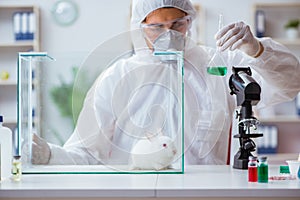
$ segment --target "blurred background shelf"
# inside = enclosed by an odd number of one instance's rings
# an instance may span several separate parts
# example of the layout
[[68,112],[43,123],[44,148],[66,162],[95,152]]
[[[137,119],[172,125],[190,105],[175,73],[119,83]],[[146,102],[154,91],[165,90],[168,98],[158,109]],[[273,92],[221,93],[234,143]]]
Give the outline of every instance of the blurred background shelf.
[[273,38],[274,40],[284,45],[298,46],[299,45],[300,47],[300,39],[294,39],[280,38]]
[[0,86],[17,86],[17,81],[15,80],[1,81],[0,79]]
[[262,123],[299,123],[300,125],[300,118],[299,116],[289,115],[291,116],[287,115],[286,116],[284,115],[279,115],[277,116],[272,116],[265,118],[261,118],[258,120]]
[[299,155],[300,154],[294,153],[279,153],[275,154],[262,154],[259,156],[266,156],[268,160],[268,163],[271,164],[287,165],[286,161],[289,160],[297,160]]
[[[268,157],[271,163],[287,164],[284,160],[293,159],[297,159],[300,152],[300,117],[296,114],[298,113],[297,109],[296,98],[290,101],[273,106],[259,111],[258,118],[261,126],[277,127],[277,146],[275,154],[267,154]],[[276,41],[286,46],[299,60],[300,56],[300,36],[293,38],[288,37],[285,26],[290,20],[300,19],[300,2],[282,2],[284,1],[275,3],[269,2],[254,3],[252,13],[252,29],[257,37],[270,37]]]
[[[0,69],[0,73],[4,72],[9,74],[8,80],[0,80],[0,89],[1,93],[0,102],[0,115],[4,115],[4,124],[13,130],[15,129],[17,121],[17,72],[18,52],[35,51],[39,51],[40,47],[39,18],[40,18],[39,7],[35,5],[0,5]],[[35,17],[35,20],[33,24],[35,28],[34,34],[34,38],[29,40],[16,40],[14,30],[14,22],[13,17],[15,13],[22,13],[33,13]]]
[[36,46],[35,42],[33,41],[14,41],[16,42],[11,42],[3,43],[5,42],[0,43],[0,48],[14,47],[18,48],[19,47],[32,47]]

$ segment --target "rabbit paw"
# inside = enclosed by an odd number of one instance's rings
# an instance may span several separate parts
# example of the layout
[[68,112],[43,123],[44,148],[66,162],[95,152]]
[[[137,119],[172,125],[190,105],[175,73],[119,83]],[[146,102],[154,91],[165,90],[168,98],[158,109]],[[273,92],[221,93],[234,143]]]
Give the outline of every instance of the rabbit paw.
[[170,167],[163,165],[158,164],[154,166],[154,168],[156,171],[165,170],[166,170]]

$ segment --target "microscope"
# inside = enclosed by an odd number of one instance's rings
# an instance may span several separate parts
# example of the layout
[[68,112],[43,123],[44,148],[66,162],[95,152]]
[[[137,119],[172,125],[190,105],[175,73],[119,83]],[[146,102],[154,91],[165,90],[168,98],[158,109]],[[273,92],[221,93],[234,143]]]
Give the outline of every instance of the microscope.
[[254,106],[260,101],[260,97],[261,89],[258,83],[251,77],[252,73],[250,67],[232,67],[232,74],[229,80],[230,93],[231,95],[236,94],[237,105],[239,108],[236,113],[236,116],[238,120],[238,134],[234,135],[234,138],[238,138],[240,146],[238,151],[234,157],[234,163],[233,168],[240,169],[248,169],[248,160],[249,156],[253,156],[251,152],[255,151],[256,146],[254,142],[251,138],[255,138],[263,136],[263,134],[257,133],[251,133],[251,127],[255,130],[259,122],[253,115],[252,106]]

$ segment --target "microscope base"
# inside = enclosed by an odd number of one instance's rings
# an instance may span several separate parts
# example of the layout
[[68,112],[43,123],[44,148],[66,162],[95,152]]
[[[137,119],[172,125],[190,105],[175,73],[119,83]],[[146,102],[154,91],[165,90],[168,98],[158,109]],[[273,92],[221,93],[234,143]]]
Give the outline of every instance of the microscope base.
[[248,169],[248,158],[247,160],[245,159],[237,159],[239,160],[234,160],[234,163],[233,168],[238,169]]
[[253,156],[252,155],[250,152],[244,151],[238,151],[234,157],[234,161],[233,168],[238,169],[248,169],[248,162],[249,156]]

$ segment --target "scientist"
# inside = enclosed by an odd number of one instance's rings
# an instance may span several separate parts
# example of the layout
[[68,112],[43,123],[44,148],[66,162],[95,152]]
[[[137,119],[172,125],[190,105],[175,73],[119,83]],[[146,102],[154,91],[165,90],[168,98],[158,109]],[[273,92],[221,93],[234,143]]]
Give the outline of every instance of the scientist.
[[[222,57],[228,68],[229,72],[224,76],[215,76],[208,74],[206,70],[211,56],[210,49],[195,45],[189,37],[192,24],[196,14],[192,4],[189,0],[134,0],[132,6],[132,14],[131,23],[133,31],[133,39],[135,54],[129,58],[119,60],[99,76],[88,92],[75,129],[73,133],[63,147],[53,145],[34,135],[33,140],[33,146],[32,163],[40,164],[118,164],[127,162],[133,144],[132,137],[141,135],[144,127],[144,132],[154,132],[160,128],[165,132],[178,132],[178,105],[173,104],[177,99],[168,94],[169,91],[159,85],[168,84],[173,81],[167,78],[170,73],[160,66],[161,61],[153,55],[153,51],[164,49],[184,50],[184,125],[185,159],[186,164],[226,164],[228,157],[229,140],[233,114],[236,106],[235,97],[230,95],[228,84],[231,66],[250,66],[253,71],[253,75],[262,88],[261,100],[256,108],[260,108],[293,99],[300,90],[300,68],[298,59],[290,53],[288,49],[269,38],[258,38],[254,37],[248,25],[241,22],[233,23],[223,27],[215,36],[217,45],[222,53]],[[148,83],[149,81],[161,83],[156,85],[145,84],[142,88],[137,83]]]

